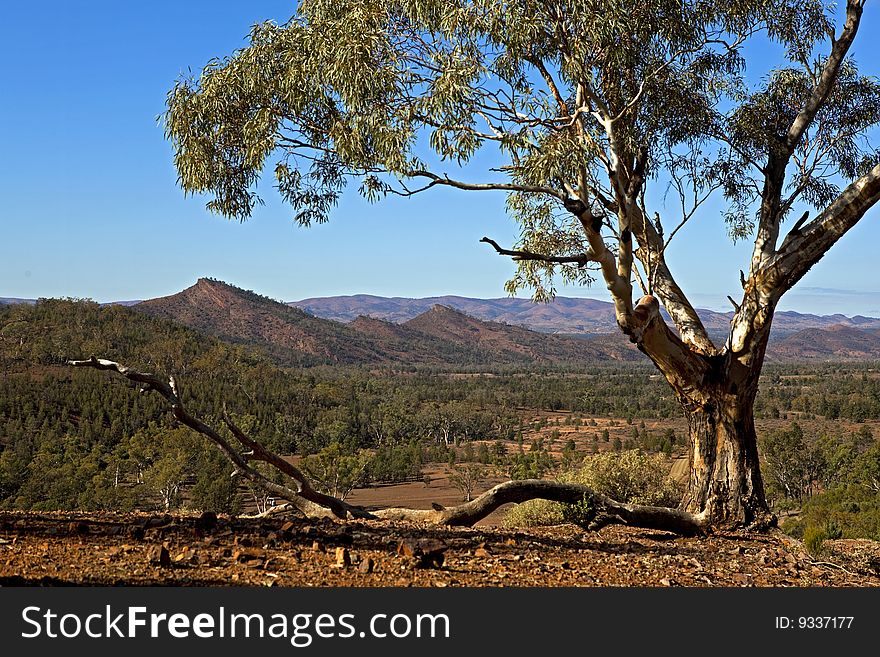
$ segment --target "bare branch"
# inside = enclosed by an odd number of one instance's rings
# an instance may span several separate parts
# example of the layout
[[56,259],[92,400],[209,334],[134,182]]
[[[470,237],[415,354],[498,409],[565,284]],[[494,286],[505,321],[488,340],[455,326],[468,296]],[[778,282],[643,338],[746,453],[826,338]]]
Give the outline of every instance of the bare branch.
[[623,328],[631,324],[633,308],[632,299],[632,285],[629,279],[621,277],[618,272],[617,259],[607,246],[601,233],[602,225],[602,217],[594,215],[582,200],[567,199],[566,208],[576,216],[584,229],[590,248],[590,254],[599,265],[608,290],[611,294],[615,309],[615,314],[618,325]]
[[807,220],[809,216],[809,211],[805,211],[800,218],[792,227],[789,232],[784,239],[780,248],[780,251],[784,249],[789,241],[798,235],[802,226]]
[[483,237],[480,242],[489,244],[495,249],[498,254],[511,257],[515,261],[521,261],[525,260],[546,262],[556,264],[576,264],[580,267],[584,267],[591,262],[597,262],[596,258],[588,253],[581,254],[573,256],[549,256],[524,250],[510,250],[502,248],[498,243],[487,237]]
[[436,185],[444,185],[468,191],[489,191],[496,190],[546,194],[564,200],[565,196],[562,192],[546,186],[524,185],[512,183],[470,183],[453,179],[427,171],[414,171],[409,173],[407,177],[421,177],[429,179],[431,182],[423,188],[416,191],[422,191]]
[[[189,414],[182,404],[174,377],[169,377],[169,383],[152,374],[141,372],[112,361],[93,357],[86,360],[72,360],[67,363],[75,367],[89,367],[101,370],[114,371],[133,381],[144,384],[147,389],[160,393],[171,405],[173,415],[181,423],[206,437],[217,446],[234,467],[237,473],[241,474],[273,494],[292,503],[300,512],[309,517],[370,517],[369,513],[313,490],[304,476],[290,464],[286,469],[295,471],[293,477],[297,482],[297,490],[276,483],[249,465],[248,459],[235,450],[219,433],[201,420]],[[267,455],[271,453],[257,442],[244,436],[239,430],[236,437],[256,453]],[[277,460],[283,460],[274,455]]]
[[471,526],[505,504],[522,502],[537,498],[571,504],[585,504],[591,511],[591,517],[586,524],[591,529],[597,529],[608,524],[623,524],[669,531],[688,536],[704,534],[706,530],[701,518],[683,511],[668,508],[619,503],[585,486],[545,480],[532,479],[506,482],[498,485],[469,502],[454,507],[446,508],[439,505],[432,510],[388,509],[376,512],[377,516],[385,519],[416,520],[452,526]]
[[256,460],[266,462],[293,479],[299,484],[301,490],[310,487],[307,477],[297,468],[293,464],[267,449],[262,444],[246,435],[240,428],[235,425],[228,413],[224,402],[222,413],[222,417],[229,430],[244,447],[248,449],[248,460]]

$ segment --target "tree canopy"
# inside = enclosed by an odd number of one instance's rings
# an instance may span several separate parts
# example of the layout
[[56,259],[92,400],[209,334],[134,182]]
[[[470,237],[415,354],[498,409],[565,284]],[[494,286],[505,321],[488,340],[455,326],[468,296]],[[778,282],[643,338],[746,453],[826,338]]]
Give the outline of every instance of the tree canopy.
[[[568,281],[588,282],[596,264],[614,265],[569,209],[578,201],[586,206],[612,248],[632,230],[641,248],[645,292],[658,294],[675,319],[695,323],[691,309],[666,270],[663,253],[669,240],[713,191],[724,195],[728,208],[723,216],[735,238],[753,234],[764,203],[779,221],[799,203],[822,209],[839,195],[839,185],[867,174],[880,160],[863,136],[880,121],[880,83],[859,75],[855,62],[845,57],[864,2],[852,2],[843,32],[836,36],[831,7],[817,0],[647,1],[579,2],[391,0],[352,1],[306,0],[287,24],[262,23],[253,27],[248,48],[209,63],[198,78],[180,80],[169,95],[165,123],[184,190],[211,195],[210,210],[244,220],[260,201],[255,186],[265,166],[273,167],[276,186],[301,224],[326,221],[346,185],[353,182],[370,201],[389,194],[409,195],[436,186],[507,191],[509,212],[522,226],[521,250],[553,257],[586,255],[569,262],[525,258],[509,288],[531,287],[544,299],[551,293],[554,270]],[[743,55],[744,43],[764,38],[784,46],[785,58],[756,83]],[[681,195],[681,212],[661,218],[645,190],[651,182]],[[492,171],[470,172],[468,162],[481,149],[497,154],[500,165]],[[768,194],[763,183],[776,159],[789,180],[779,194]],[[618,219],[627,200],[632,199],[643,218]],[[617,262],[623,270],[631,267],[624,247]]]

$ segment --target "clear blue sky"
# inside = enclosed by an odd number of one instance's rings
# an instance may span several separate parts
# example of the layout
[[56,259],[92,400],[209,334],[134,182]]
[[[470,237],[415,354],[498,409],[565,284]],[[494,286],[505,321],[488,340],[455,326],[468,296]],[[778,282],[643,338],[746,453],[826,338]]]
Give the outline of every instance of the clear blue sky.
[[[287,1],[156,0],[138,3],[101,1],[6,3],[0,30],[0,56],[4,62],[0,116],[0,297],[76,296],[104,301],[154,297],[179,291],[201,276],[211,276],[283,300],[356,293],[414,297],[447,294],[486,297],[504,296],[503,284],[514,268],[477,241],[485,234],[507,244],[516,238],[515,226],[504,215],[504,195],[444,191],[369,205],[352,192],[342,201],[329,225],[298,229],[268,183],[261,189],[267,204],[244,226],[207,213],[202,198],[185,198],[176,185],[170,150],[156,121],[168,90],[182,72],[199,70],[211,57],[225,55],[242,46],[250,25],[264,19],[287,20],[295,4]],[[880,315],[880,290],[875,263],[880,242],[880,208],[873,210],[788,296],[782,307],[812,312]],[[720,220],[708,215],[695,223],[672,249],[670,260],[681,283],[699,306],[726,309],[725,295],[739,293],[738,270],[747,263],[748,247],[730,245]],[[855,54],[864,72],[880,74],[880,6],[869,2]],[[602,286],[591,289],[560,289],[560,295],[604,297]]]

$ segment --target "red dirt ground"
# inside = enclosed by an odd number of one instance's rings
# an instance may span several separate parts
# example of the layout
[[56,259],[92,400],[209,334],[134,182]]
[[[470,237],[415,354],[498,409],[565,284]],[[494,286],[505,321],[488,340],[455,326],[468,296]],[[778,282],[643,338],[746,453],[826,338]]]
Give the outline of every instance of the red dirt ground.
[[188,515],[101,514],[8,512],[0,514],[0,585],[171,585],[327,587],[445,586],[597,586],[784,587],[793,586],[854,587],[880,586],[880,548],[871,541],[830,541],[828,555],[814,560],[799,543],[777,532],[763,535],[722,533],[700,538],[683,538],[662,532],[612,526],[591,534],[571,525],[525,530],[489,528],[442,528],[376,521],[339,523],[280,518],[258,519]]

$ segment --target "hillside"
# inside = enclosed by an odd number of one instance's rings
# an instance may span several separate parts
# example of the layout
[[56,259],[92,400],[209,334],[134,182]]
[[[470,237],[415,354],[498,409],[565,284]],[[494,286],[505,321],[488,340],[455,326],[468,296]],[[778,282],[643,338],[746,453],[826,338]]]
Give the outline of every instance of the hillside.
[[802,330],[772,342],[768,348],[768,355],[775,360],[793,360],[816,359],[829,360],[880,359],[880,334],[875,330],[863,330],[845,325],[836,325],[825,329],[811,328]]
[[[519,359],[536,362],[565,363],[583,363],[612,360],[642,360],[642,355],[633,348],[625,349],[603,350],[594,340],[542,334],[519,327],[479,320],[446,306],[435,305],[432,309],[404,323],[405,328],[461,345],[474,345],[502,360]],[[621,346],[627,345],[626,340],[620,339]]]
[[[436,304],[401,323],[363,315],[347,323],[315,317],[306,311],[215,280],[204,278],[179,293],[132,305],[48,300],[37,303],[0,304],[7,316],[0,338],[28,334],[11,352],[38,352],[37,362],[55,359],[86,349],[106,354],[156,352],[155,344],[164,345],[159,351],[175,351],[166,335],[187,327],[197,335],[255,348],[280,365],[352,364],[405,366],[584,365],[606,362],[644,362],[644,358],[615,328],[606,333],[545,334],[506,323],[482,320],[446,305]],[[843,323],[773,333],[767,359],[775,362],[880,359],[880,331],[872,318],[854,317]],[[839,317],[779,313],[782,323],[791,326]],[[563,305],[530,306],[547,319],[567,307]],[[142,323],[144,314],[167,323]],[[712,333],[723,342],[723,333],[716,331]],[[563,300],[599,304],[592,300]],[[40,324],[47,330],[35,331]]]
[[319,363],[374,364],[488,365],[501,364],[582,364],[591,362],[642,359],[635,350],[626,348],[624,341],[608,350],[589,340],[544,335],[519,327],[478,320],[445,306],[436,306],[401,325],[362,316],[349,324],[315,317],[304,311],[215,280],[202,278],[194,285],[176,294],[143,302],[133,307],[150,315],[171,319],[204,333],[236,343],[258,346],[281,364],[315,364]]
[[122,306],[103,306],[93,302],[56,299],[42,299],[34,304],[0,305],[0,373],[22,368],[64,364],[67,359],[82,359],[93,355],[111,359],[123,360],[133,366],[141,366],[174,372],[185,364],[191,368],[194,363],[229,358],[233,352],[240,352],[241,358],[250,358],[253,354],[176,322],[158,317],[149,317]]
[[[478,319],[521,326],[538,332],[572,334],[600,334],[617,333],[612,303],[593,299],[558,297],[549,304],[537,304],[528,299],[512,298],[479,299],[457,296],[443,296],[418,299],[365,295],[310,298],[288,304],[300,308],[316,316],[342,322],[349,322],[360,316],[368,316],[397,323],[405,322],[437,305],[447,306]],[[809,328],[826,328],[836,325],[841,325],[864,329],[880,329],[880,319],[858,316],[804,314],[791,311],[778,311],[774,318],[774,332],[779,336]],[[733,312],[723,313],[699,308],[699,313],[708,331],[713,334],[727,333]]]
[[256,345],[264,349],[275,359],[286,364],[349,363],[374,363],[386,360],[386,355],[378,351],[372,341],[343,325],[315,317],[301,310],[213,279],[201,278],[196,284],[176,294],[142,302],[133,307],[140,312],[173,320],[202,332],[236,343]]

